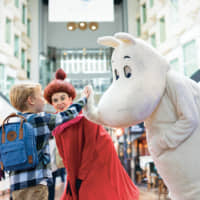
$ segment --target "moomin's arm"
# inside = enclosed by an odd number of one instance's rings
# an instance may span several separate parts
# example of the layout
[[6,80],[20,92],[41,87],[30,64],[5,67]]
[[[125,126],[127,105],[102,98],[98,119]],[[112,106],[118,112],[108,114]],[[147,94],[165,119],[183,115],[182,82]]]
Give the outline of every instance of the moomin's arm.
[[[172,72],[168,72],[167,77],[167,81],[166,86],[168,94],[168,95],[173,103],[176,107],[177,115],[177,120],[171,127],[171,125],[166,128],[162,129],[163,146],[167,146],[167,148],[175,148],[183,142],[194,132],[198,125],[198,115],[197,111],[198,111],[194,98],[194,96],[192,92],[192,86],[188,80],[188,82],[184,81],[178,76],[177,76]],[[162,113],[165,114],[167,113]]]

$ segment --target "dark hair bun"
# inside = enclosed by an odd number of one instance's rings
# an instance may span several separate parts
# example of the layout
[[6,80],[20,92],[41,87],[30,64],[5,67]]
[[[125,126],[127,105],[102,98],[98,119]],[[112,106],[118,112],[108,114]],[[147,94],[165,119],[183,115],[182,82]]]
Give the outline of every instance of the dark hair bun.
[[64,80],[67,76],[67,75],[64,71],[64,70],[60,68],[56,71],[55,76],[56,79]]

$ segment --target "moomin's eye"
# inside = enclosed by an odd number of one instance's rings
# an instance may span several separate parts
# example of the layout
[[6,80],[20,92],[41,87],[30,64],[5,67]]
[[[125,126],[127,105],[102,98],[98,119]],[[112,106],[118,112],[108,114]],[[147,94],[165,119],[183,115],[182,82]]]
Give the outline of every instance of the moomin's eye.
[[119,74],[116,68],[114,71],[114,72],[116,80],[120,79],[119,78]]
[[132,74],[132,70],[131,70],[130,66],[126,65],[124,67],[124,74],[126,78],[130,78]]

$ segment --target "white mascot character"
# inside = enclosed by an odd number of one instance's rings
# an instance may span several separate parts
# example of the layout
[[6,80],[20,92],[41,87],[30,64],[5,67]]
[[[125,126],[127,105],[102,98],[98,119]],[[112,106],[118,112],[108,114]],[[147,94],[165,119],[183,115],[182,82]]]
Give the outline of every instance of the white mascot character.
[[151,47],[143,41],[135,38],[131,35],[127,33],[118,33],[113,36],[100,37],[97,43],[114,48],[112,56],[113,83],[103,95],[97,107],[93,105],[93,94],[88,100],[88,104],[85,110],[86,117],[92,121],[104,125],[114,127],[125,127],[137,124],[144,121],[146,125],[148,146],[159,173],[169,189],[170,195],[173,200],[200,200],[200,159],[199,155],[200,149],[200,87],[193,81],[186,77],[180,75],[171,70],[169,65],[166,60]]

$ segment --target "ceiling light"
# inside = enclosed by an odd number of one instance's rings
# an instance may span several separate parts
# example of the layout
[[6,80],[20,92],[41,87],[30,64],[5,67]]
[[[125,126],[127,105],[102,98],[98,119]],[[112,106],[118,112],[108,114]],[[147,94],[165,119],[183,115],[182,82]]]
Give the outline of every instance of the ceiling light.
[[87,23],[85,22],[80,22],[78,25],[79,29],[81,30],[85,30],[87,27]]
[[89,25],[90,30],[95,31],[98,29],[98,23],[94,22],[91,22]]
[[74,31],[76,28],[76,23],[72,22],[71,22],[67,24],[67,30],[72,31]]
[[[76,30],[77,26],[80,30],[86,30],[88,26],[88,24],[85,22],[81,22],[77,23],[73,22],[69,22],[67,25],[67,30],[72,31]],[[89,24],[89,29],[93,31],[96,31],[98,28],[98,23],[96,22],[90,22]]]

